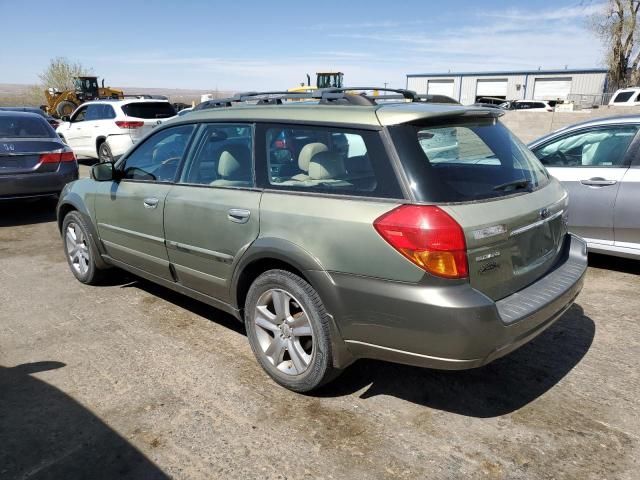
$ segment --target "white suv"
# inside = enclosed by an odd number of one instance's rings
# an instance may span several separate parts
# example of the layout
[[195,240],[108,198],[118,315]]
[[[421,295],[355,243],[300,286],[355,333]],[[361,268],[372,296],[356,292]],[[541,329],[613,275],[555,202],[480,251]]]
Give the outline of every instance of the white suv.
[[609,106],[636,106],[640,105],[640,88],[636,87],[626,88],[617,90],[613,95],[609,102]]
[[537,100],[514,100],[516,101],[506,102],[500,105],[500,107],[509,110],[527,111],[540,112],[553,112],[554,110],[552,106],[547,101]]
[[166,120],[176,115],[175,109],[168,100],[132,98],[123,100],[101,100],[88,102],[78,107],[69,118],[63,118],[64,122],[56,130],[59,135],[73,150],[77,156],[95,158],[103,162],[116,160],[130,147],[152,129]]

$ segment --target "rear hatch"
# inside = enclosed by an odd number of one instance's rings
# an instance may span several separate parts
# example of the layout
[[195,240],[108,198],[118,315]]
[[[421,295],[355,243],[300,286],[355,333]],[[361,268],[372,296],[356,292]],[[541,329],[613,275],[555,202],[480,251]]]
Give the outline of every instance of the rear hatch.
[[567,194],[558,182],[550,177],[544,168],[528,149],[494,117],[475,117],[471,113],[464,116],[390,127],[391,133],[418,200],[427,203],[434,203],[451,215],[462,227],[466,240],[470,282],[473,287],[495,300],[503,298],[534,282],[550,270],[559,254],[566,235],[565,213],[567,206]]
[[127,117],[125,121],[130,123],[128,128],[133,144],[159,125],[164,121],[175,116],[176,112],[173,106],[167,101],[142,101],[138,102],[131,102],[123,105],[122,109]]

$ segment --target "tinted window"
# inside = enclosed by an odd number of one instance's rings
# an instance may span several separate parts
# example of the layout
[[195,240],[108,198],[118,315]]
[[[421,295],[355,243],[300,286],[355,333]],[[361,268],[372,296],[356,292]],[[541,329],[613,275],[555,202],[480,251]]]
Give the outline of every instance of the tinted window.
[[171,117],[176,115],[175,110],[171,104],[167,102],[141,102],[137,103],[130,103],[122,106],[122,109],[126,116],[147,119],[166,118]]
[[600,128],[563,137],[536,149],[534,153],[545,166],[560,167],[595,166],[602,167],[619,166],[623,165],[625,154],[630,144],[638,130],[638,126],[620,126],[618,127]]
[[50,126],[41,116],[19,115],[0,115],[0,138],[51,138],[56,137],[55,131]]
[[85,121],[87,112],[87,106],[80,108],[76,114],[72,117],[72,121],[74,122],[78,122]]
[[270,187],[306,191],[399,198],[401,194],[378,132],[303,126],[273,126],[265,129],[264,147],[266,151],[268,172],[267,182]]
[[92,104],[88,105],[86,113],[85,120],[89,121],[92,120],[98,120],[103,118],[104,113],[104,109],[102,104]]
[[248,187],[253,186],[252,128],[248,125],[236,124],[209,124],[204,127],[198,137],[198,141],[191,160],[185,167],[181,176],[180,182],[186,183],[217,186],[240,187]]
[[195,127],[191,125],[183,125],[165,129],[148,138],[141,144],[124,160],[123,173],[124,178],[139,180],[165,182],[174,180],[180,162],[185,152],[188,141]]
[[632,97],[634,93],[633,91],[628,91],[630,92],[622,92],[618,93],[614,99],[614,103],[622,103],[626,102]]
[[489,198],[535,189],[548,183],[548,173],[533,154],[506,128],[492,119],[469,120],[442,125],[406,125],[389,128],[408,175],[411,186],[420,200],[440,202],[458,202]]

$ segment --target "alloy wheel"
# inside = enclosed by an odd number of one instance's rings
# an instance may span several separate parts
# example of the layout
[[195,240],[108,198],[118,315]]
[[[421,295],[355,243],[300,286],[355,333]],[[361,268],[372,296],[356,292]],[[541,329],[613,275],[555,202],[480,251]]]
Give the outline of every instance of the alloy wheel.
[[81,275],[86,275],[89,269],[90,255],[86,237],[81,228],[76,223],[72,222],[68,224],[65,236],[66,250],[71,264],[75,271]]
[[281,372],[291,375],[300,375],[307,370],[313,357],[314,349],[313,332],[308,314],[299,302],[289,293],[280,289],[269,289],[260,296],[254,311],[253,320],[259,345],[266,358]]

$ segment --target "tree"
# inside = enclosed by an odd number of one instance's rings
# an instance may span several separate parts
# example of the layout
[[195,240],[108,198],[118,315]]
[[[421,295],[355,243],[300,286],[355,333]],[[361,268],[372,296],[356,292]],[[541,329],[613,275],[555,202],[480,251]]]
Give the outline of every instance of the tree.
[[593,15],[591,28],[602,40],[607,50],[606,60],[609,71],[609,84],[613,89],[640,84],[640,73],[639,69],[640,57],[640,47],[637,43],[640,39],[640,26],[638,22],[638,12],[640,8],[640,0],[609,0],[605,5],[602,12]]
[[92,69],[85,66],[78,61],[70,62],[66,57],[57,57],[52,59],[46,69],[38,75],[43,89],[50,88],[56,88],[61,91],[66,90],[70,90],[74,88],[73,81],[73,77],[91,75]]

